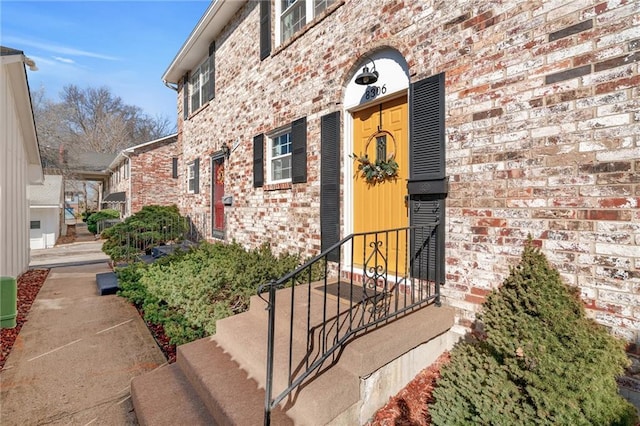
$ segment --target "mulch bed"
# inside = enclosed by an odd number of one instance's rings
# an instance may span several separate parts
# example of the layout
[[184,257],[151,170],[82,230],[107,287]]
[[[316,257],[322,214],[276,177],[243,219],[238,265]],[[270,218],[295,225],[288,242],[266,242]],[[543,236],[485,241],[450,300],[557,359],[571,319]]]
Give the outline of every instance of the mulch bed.
[[0,330],[0,371],[3,369],[7,358],[17,338],[21,328],[27,320],[28,313],[40,289],[44,283],[49,272],[49,269],[36,269],[29,270],[20,276],[17,282],[17,316],[16,320],[17,324],[15,328],[4,328]]
[[[169,339],[165,333],[164,328],[162,325],[153,324],[145,320],[145,323],[150,331],[155,340],[159,347],[162,351],[166,358],[169,364],[176,362],[176,345],[169,342]],[[144,320],[144,312],[139,307],[135,307],[143,320]]]
[[436,382],[440,377],[440,371],[442,366],[450,361],[450,352],[444,352],[432,365],[424,369],[404,388],[395,396],[391,398],[388,403],[377,412],[368,426],[426,426],[431,424],[431,419],[428,409],[428,405],[434,401],[432,394]]

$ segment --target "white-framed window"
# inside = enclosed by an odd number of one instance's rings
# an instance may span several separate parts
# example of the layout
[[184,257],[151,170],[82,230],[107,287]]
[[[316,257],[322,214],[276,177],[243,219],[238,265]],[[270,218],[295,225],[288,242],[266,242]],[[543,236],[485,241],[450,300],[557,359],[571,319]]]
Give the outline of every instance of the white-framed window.
[[286,41],[337,0],[280,0],[276,2],[276,15],[279,19],[276,19],[276,39],[278,45]]
[[190,96],[190,111],[194,112],[213,98],[213,61],[212,57],[207,57],[196,69],[192,71],[190,79],[190,86],[189,90]]
[[292,149],[292,140],[291,127],[274,134],[268,138],[267,153],[267,169],[268,183],[278,183],[291,181]]
[[194,193],[195,191],[196,172],[195,168],[196,166],[195,162],[192,162],[187,165],[187,176],[188,192],[190,193]]

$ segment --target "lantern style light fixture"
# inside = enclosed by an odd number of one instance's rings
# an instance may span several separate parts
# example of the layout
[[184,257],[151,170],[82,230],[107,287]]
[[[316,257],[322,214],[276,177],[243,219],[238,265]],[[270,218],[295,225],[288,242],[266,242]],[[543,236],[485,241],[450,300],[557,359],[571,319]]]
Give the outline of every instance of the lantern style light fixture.
[[221,150],[223,155],[225,159],[228,159],[230,156],[231,150],[229,146],[226,142],[223,142],[221,146]]
[[375,67],[375,63],[370,57],[369,59],[372,65],[374,70],[370,71],[368,66],[364,66],[361,73],[356,76],[355,83],[359,85],[367,85],[374,84],[378,80],[379,74]]

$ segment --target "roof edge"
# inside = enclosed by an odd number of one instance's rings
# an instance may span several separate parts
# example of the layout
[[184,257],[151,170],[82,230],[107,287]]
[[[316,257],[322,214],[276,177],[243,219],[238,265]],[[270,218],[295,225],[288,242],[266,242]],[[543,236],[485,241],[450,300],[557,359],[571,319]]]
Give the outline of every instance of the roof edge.
[[162,76],[162,81],[165,83],[177,84],[184,73],[198,65],[198,62],[204,59],[204,54],[207,50],[209,45],[221,31],[234,15],[248,0],[213,0],[188,37]]
[[113,169],[126,157],[125,153],[132,153],[136,150],[140,148],[167,141],[173,138],[177,141],[177,137],[178,133],[173,133],[173,134],[166,136],[150,141],[140,144],[126,148],[120,151],[116,157],[112,161],[108,167],[108,171]]

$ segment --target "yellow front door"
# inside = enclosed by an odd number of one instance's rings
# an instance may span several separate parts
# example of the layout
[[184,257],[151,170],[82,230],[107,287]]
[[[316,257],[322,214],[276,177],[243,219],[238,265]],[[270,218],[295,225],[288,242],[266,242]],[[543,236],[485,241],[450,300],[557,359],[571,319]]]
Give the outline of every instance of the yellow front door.
[[[405,198],[408,173],[408,111],[406,97],[403,96],[353,113],[354,133],[353,151],[356,156],[367,155],[372,162],[381,156],[393,157],[398,165],[398,174],[396,178],[374,183],[368,182],[358,170],[358,161],[354,162],[354,233],[370,232],[401,228],[408,226],[408,215]],[[386,259],[386,271],[390,273],[404,271],[406,263],[406,233],[380,234],[382,242],[377,248],[380,255]],[[354,262],[362,266],[372,252],[373,248],[355,247],[356,251]],[[368,237],[371,242],[374,237]]]

